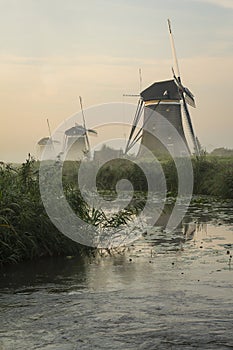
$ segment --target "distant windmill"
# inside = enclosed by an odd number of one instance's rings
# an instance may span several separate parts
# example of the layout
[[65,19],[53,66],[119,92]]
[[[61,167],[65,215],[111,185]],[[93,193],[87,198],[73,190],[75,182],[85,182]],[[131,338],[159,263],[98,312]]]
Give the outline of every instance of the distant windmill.
[[47,119],[47,124],[49,133],[49,137],[44,137],[39,140],[37,144],[37,156],[40,160],[42,156],[45,148],[45,147],[49,147],[47,149],[46,155],[49,159],[51,156],[51,160],[53,158],[55,153],[55,148],[54,150],[55,144],[57,144],[61,142],[52,139],[51,131],[48,117]]
[[64,149],[67,153],[66,158],[66,160],[81,160],[85,157],[89,158],[90,154],[90,145],[89,138],[88,134],[97,135],[96,131],[92,129],[87,129],[86,126],[85,118],[83,109],[82,100],[81,96],[79,97],[83,123],[83,125],[82,125],[75,123],[75,126],[74,126],[70,128],[65,131]]
[[[188,88],[184,87],[181,80],[174,42],[172,33],[170,20],[168,20],[168,25],[171,44],[177,77],[172,67],[173,76],[172,80],[161,81],[153,84],[140,93],[140,98],[126,148],[125,153],[129,152],[132,147],[140,140],[142,145],[154,153],[159,156],[171,154],[178,157],[187,155],[187,152],[191,153],[188,146],[184,131],[182,119],[181,108],[183,105],[184,114],[193,143],[195,156],[199,156],[200,152],[200,144],[195,134],[187,104],[195,107],[194,97]],[[177,132],[173,132],[167,130],[167,121],[169,121],[173,126]],[[162,136],[163,142],[149,132],[156,131],[157,134]],[[143,114],[144,116],[142,126],[138,129],[138,124]],[[143,154],[143,147],[140,147],[139,154]],[[186,152],[184,152],[184,148],[181,141],[186,145]],[[178,131],[179,138],[176,137]],[[161,114],[163,118],[160,118]]]

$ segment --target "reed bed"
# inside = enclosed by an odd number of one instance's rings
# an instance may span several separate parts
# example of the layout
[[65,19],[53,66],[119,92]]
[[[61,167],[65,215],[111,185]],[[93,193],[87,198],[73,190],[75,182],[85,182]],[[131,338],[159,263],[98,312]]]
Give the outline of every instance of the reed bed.
[[[50,220],[45,210],[41,199],[39,185],[39,165],[30,155],[24,164],[16,167],[3,163],[0,164],[0,265],[11,263],[16,263],[23,260],[30,260],[45,256],[64,255],[71,256],[79,254],[93,254],[94,248],[83,246],[73,241],[61,233],[57,229]],[[125,210],[111,218],[107,218],[103,211],[93,208],[88,207],[81,196],[78,188],[68,183],[64,175],[64,191],[68,201],[75,212],[81,218],[95,226],[118,227],[130,220],[133,213],[132,210]]]
[[[11,263],[16,263],[23,260],[29,260],[45,256],[62,255],[93,254],[93,248],[85,247],[71,240],[58,231],[47,215],[40,196],[38,171],[39,165],[31,156],[20,166],[14,166],[0,162],[0,265]],[[112,197],[116,196],[115,188],[117,181],[126,177],[133,185],[136,195],[137,191],[143,194],[140,200],[133,200],[130,206],[118,214],[108,218],[103,211],[88,207],[83,200],[76,183],[77,172],[79,164],[75,162],[68,162],[64,165],[63,176],[66,196],[72,208],[81,218],[95,226],[117,227],[125,224],[142,209],[146,201],[147,181],[139,166],[131,162],[120,159],[108,163],[101,168],[97,177],[97,186],[100,192]],[[194,172],[194,194],[214,196],[233,199],[233,158],[224,158],[203,156],[198,159],[192,159]],[[170,160],[161,161],[167,182],[168,195],[176,197],[177,189],[177,174],[174,162]],[[90,162],[90,171],[97,165]]]

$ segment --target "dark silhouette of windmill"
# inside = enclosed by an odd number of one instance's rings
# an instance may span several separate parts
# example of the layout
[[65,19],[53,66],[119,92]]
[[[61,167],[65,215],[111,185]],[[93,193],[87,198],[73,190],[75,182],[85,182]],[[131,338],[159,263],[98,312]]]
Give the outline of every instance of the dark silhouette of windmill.
[[[170,20],[168,20],[168,26],[176,73],[172,67],[173,79],[154,83],[150,86],[140,93],[140,97],[128,141],[126,147],[125,153],[129,152],[140,139],[141,141],[141,146],[139,149],[139,155],[143,155],[143,149],[148,149],[157,156],[166,156],[170,154],[176,157],[186,156],[191,153],[185,134],[183,126],[182,112],[182,106],[184,111],[184,115],[192,141],[195,155],[199,157],[200,151],[200,144],[195,134],[188,107],[188,104],[195,108],[194,95],[182,83],[175,48],[174,39],[172,33]],[[143,116],[142,127],[138,127],[139,122]],[[169,127],[170,124],[175,128]]]

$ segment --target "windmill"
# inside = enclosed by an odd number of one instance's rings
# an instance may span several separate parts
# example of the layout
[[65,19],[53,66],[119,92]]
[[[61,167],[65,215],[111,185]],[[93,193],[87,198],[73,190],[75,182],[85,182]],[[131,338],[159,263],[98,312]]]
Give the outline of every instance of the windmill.
[[60,142],[52,138],[50,124],[49,125],[49,120],[47,117],[47,124],[49,133],[49,137],[44,137],[40,139],[37,143],[37,156],[40,160],[44,151],[45,147],[47,147],[47,151],[46,153],[49,159],[51,156],[51,160],[54,156],[55,152],[55,144],[59,144]]
[[[148,149],[158,156],[162,156],[170,154],[176,157],[181,157],[191,153],[185,134],[183,126],[182,113],[182,106],[184,111],[184,115],[192,140],[195,155],[199,157],[200,151],[199,142],[195,134],[188,107],[188,104],[195,108],[194,96],[188,88],[184,87],[182,83],[177,58],[170,20],[168,20],[168,26],[174,62],[177,75],[172,67],[173,79],[154,83],[140,93],[140,97],[128,141],[126,146],[125,153],[129,152],[140,139],[141,141],[141,146],[139,149],[139,156],[143,154],[144,148]],[[138,125],[143,116],[142,126],[139,129]],[[168,124],[173,126],[174,128],[168,127]],[[156,138],[155,134],[162,136]]]
[[83,108],[81,95],[80,97],[79,97],[83,123],[82,125],[75,123],[75,125],[65,131],[64,148],[64,149],[67,153],[66,158],[66,160],[81,160],[85,157],[89,158],[90,156],[90,143],[88,134],[97,135],[96,131],[92,129],[87,129],[86,124]]

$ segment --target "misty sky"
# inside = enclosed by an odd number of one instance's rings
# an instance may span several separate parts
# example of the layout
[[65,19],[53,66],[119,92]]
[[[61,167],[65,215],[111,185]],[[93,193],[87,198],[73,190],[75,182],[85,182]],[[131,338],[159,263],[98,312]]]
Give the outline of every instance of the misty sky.
[[[141,87],[145,88],[153,82],[172,78],[171,71],[172,60],[166,20],[171,18],[183,83],[195,94],[197,109],[191,111],[196,132],[203,146],[209,150],[222,146],[233,149],[233,108],[231,99],[233,83],[233,0],[133,0],[88,0],[84,1],[74,0],[0,0],[0,92],[1,96],[0,161],[24,161],[28,152],[35,153],[35,145],[40,138],[48,135],[46,118],[49,118],[52,129],[57,127],[61,122],[79,110],[78,96],[82,95],[85,107],[110,102],[124,102],[123,93],[139,93],[139,84],[138,69],[142,69],[143,83]],[[87,112],[87,123],[92,127],[102,121],[88,120]],[[118,122],[114,118],[109,115],[109,121]],[[135,99],[126,102],[137,102]]]

